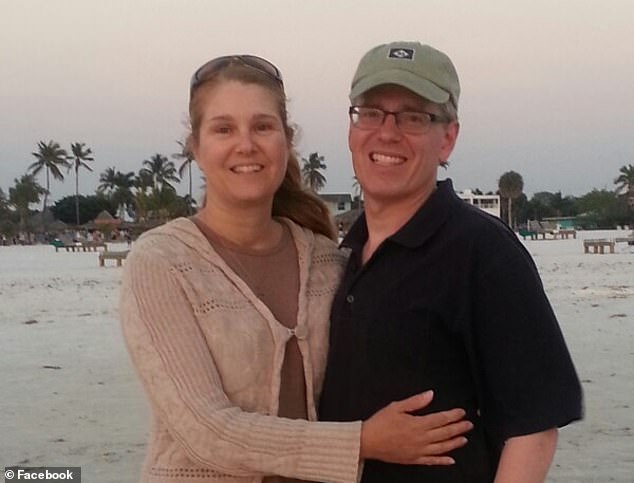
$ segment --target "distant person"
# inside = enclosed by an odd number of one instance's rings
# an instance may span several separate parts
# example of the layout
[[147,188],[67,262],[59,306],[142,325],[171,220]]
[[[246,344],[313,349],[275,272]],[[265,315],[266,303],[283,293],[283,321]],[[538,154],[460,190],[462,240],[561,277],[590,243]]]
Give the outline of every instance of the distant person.
[[333,301],[329,358],[320,407],[320,419],[331,421],[363,420],[388,403],[433,388],[435,399],[422,413],[456,407],[467,408],[467,418],[475,423],[468,444],[450,453],[457,463],[450,466],[417,466],[370,460],[364,464],[362,483],[543,483],[556,448],[557,428],[582,418],[582,394],[578,377],[532,258],[506,224],[457,198],[450,180],[437,182],[437,168],[447,162],[458,136],[459,79],[451,61],[443,52],[417,42],[394,42],[373,48],[361,59],[351,84],[349,142],[354,170],[364,194],[365,212],[350,229],[342,244],[351,252],[343,280]]
[[249,55],[219,57],[198,68],[191,81],[189,107],[191,130],[188,146],[206,178],[206,204],[194,217],[177,219],[141,235],[128,255],[121,293],[121,315],[124,337],[153,409],[153,423],[141,481],[155,483],[229,482],[234,483],[314,481],[340,483],[356,483],[363,458],[399,461],[405,456],[416,464],[450,464],[454,461],[444,454],[466,443],[463,433],[472,427],[459,408],[419,417],[408,414],[429,404],[433,394],[425,393],[390,405],[356,421],[343,423],[316,422],[317,404],[325,369],[330,306],[345,260],[333,241],[335,235],[325,204],[302,187],[298,161],[293,148],[293,131],[288,122],[284,89],[280,71],[267,60]]

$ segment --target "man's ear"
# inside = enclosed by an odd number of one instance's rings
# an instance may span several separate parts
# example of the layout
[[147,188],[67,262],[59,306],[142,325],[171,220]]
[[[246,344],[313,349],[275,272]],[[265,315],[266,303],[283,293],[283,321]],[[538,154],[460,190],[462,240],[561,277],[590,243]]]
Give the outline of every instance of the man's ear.
[[441,151],[440,164],[443,165],[447,164],[447,160],[452,152],[455,146],[459,132],[460,126],[458,121],[452,121],[447,125],[445,129],[443,141],[441,147]]

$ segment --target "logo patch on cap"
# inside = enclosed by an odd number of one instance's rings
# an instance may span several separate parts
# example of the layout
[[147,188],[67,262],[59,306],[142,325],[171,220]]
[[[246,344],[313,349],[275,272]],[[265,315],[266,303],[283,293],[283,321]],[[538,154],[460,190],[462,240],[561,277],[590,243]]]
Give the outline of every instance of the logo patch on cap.
[[392,58],[404,60],[414,60],[414,53],[415,53],[414,49],[406,48],[391,48],[388,53],[388,58]]

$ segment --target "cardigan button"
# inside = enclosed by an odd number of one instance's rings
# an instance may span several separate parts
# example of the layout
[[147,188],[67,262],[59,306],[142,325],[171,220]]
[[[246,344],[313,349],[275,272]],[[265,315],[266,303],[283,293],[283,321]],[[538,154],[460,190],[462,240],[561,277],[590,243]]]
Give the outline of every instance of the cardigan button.
[[296,337],[297,339],[302,340],[307,338],[308,332],[307,327],[303,325],[302,326],[298,326],[294,328],[288,329],[291,335]]
[[347,295],[346,300],[347,303],[352,304],[354,301],[354,296],[352,294],[348,294],[350,295]]

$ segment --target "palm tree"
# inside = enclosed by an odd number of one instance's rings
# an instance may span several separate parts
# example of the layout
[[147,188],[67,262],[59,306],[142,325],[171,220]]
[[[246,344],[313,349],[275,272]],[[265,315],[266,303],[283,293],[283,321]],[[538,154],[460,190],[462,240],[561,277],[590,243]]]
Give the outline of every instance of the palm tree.
[[302,166],[302,176],[305,183],[315,192],[317,192],[324,187],[326,183],[326,179],[320,170],[326,170],[327,168],[323,156],[319,156],[318,152],[314,152],[309,155],[308,159],[302,158],[303,165]]
[[112,196],[112,199],[120,211],[122,207],[128,209],[134,206],[134,197],[132,189],[135,185],[134,172],[130,172],[124,173],[117,171],[115,179],[115,183],[117,187]]
[[30,204],[39,202],[42,195],[46,195],[47,190],[40,185],[35,179],[34,174],[27,174],[18,179],[14,180],[15,186],[9,188],[9,203],[14,206],[20,217],[20,227],[24,230],[25,220],[29,213],[29,208]]
[[43,213],[46,213],[47,201],[50,190],[50,173],[56,179],[63,181],[64,177],[60,169],[62,167],[68,168],[70,165],[67,153],[57,142],[50,140],[47,144],[42,141],[38,142],[38,151],[31,153],[38,160],[28,167],[31,174],[35,175],[39,174],[42,170],[46,170],[46,193],[44,194]]
[[75,204],[76,216],[76,225],[80,225],[79,208],[79,188],[78,177],[79,169],[82,167],[92,172],[94,170],[86,163],[95,159],[91,156],[92,152],[90,148],[85,148],[85,143],[76,142],[71,144],[71,149],[72,155],[68,158],[73,161],[71,167],[74,167],[76,182]]
[[9,205],[9,201],[7,198],[7,196],[0,187],[0,232],[2,232],[4,222],[9,221],[10,214]]
[[[626,166],[621,167],[619,172],[622,173],[615,179],[614,183],[617,184],[617,193],[621,192],[625,194],[628,205],[634,213],[634,167],[631,163]],[[634,234],[634,230],[632,233]]]
[[101,173],[99,179],[100,183],[97,189],[100,193],[106,193],[111,192],[115,190],[117,186],[116,187],[117,170],[113,167],[108,167],[105,171]]
[[358,179],[356,175],[354,176],[353,177],[353,181],[352,186],[353,190],[356,194],[356,196],[360,199],[362,199],[363,195],[363,188],[362,188]]
[[192,195],[192,163],[194,160],[193,155],[190,151],[186,146],[186,144],[180,141],[176,141],[180,148],[180,152],[172,155],[173,158],[182,160],[182,162],[178,169],[178,174],[182,180],[186,168],[188,172],[189,189],[188,190],[188,214],[192,214],[192,205],[191,200],[193,200]]
[[136,215],[137,221],[142,221],[146,218],[151,202],[150,197],[147,192],[153,185],[154,180],[152,174],[147,170],[141,169],[134,179],[134,185],[135,191],[134,196],[134,200],[136,207]]
[[146,193],[149,189],[153,187],[154,181],[152,174],[147,170],[141,169],[134,179],[134,187],[139,191]]
[[113,167],[107,169],[100,174],[98,191],[107,195],[112,202],[117,206],[118,210],[122,207],[129,208],[133,206],[134,202],[134,196],[131,189],[135,186],[135,176],[134,172],[122,173]]
[[176,189],[169,181],[179,182],[180,180],[177,175],[177,171],[174,163],[167,158],[167,157],[157,153],[148,160],[144,160],[143,163],[144,168],[140,171],[151,174],[153,181],[153,190],[155,191],[161,188],[168,187],[172,189]]
[[522,177],[518,172],[510,171],[503,174],[498,181],[499,192],[502,197],[508,199],[508,225],[512,227],[512,200],[518,198],[523,193],[523,181]]
[[626,166],[622,166],[619,170],[620,174],[614,181],[615,184],[617,184],[617,192],[626,194],[629,196],[634,196],[634,167],[631,163]]
[[4,213],[7,209],[8,203],[8,201],[4,192],[1,187],[0,189],[0,213]]

